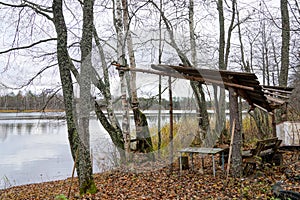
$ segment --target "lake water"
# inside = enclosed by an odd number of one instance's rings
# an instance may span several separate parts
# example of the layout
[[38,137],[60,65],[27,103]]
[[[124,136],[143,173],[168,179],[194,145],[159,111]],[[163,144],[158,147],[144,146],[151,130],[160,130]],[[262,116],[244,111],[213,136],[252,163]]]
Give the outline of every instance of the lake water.
[[[71,176],[73,165],[68,139],[66,122],[63,118],[64,112],[37,113],[0,113],[0,189],[23,184],[35,183],[54,180],[64,179]],[[93,168],[94,172],[100,172],[108,170],[112,168],[112,156],[115,155],[116,151],[107,132],[100,124],[96,117],[92,115],[90,122],[90,134],[91,148],[93,159]],[[150,110],[145,112],[150,127],[157,126],[158,112],[154,110]],[[178,121],[185,116],[190,116],[195,117],[195,111],[190,111],[174,110],[174,121]],[[161,121],[162,125],[169,122],[169,110],[162,111]],[[134,125],[132,114],[131,112],[130,128],[134,130]],[[121,112],[116,113],[121,125]]]
[[[63,116],[63,113],[0,113],[0,188],[5,188],[16,185],[62,179],[71,176],[73,164],[68,141],[66,122],[64,119],[54,119]],[[95,118],[90,120],[91,141],[91,145],[93,153],[94,162],[94,172],[99,172],[105,169],[105,164],[105,159],[108,152],[113,150],[112,143],[107,133]]]
[[[55,180],[64,179],[71,176],[73,166],[73,162],[70,151],[67,133],[66,121],[63,119],[64,113],[40,113],[0,113],[0,189],[17,185],[41,182]],[[95,117],[91,117],[90,124],[90,136],[93,159],[94,172],[99,172],[111,169],[112,165],[112,156],[116,150],[112,144],[111,140],[108,134]],[[149,126],[157,126],[157,111],[148,111],[147,113]],[[167,123],[169,119],[168,111],[162,112],[162,124]],[[183,111],[174,113],[174,121],[179,120]],[[132,115],[130,123],[132,130],[134,125]],[[121,112],[117,115],[121,124]]]

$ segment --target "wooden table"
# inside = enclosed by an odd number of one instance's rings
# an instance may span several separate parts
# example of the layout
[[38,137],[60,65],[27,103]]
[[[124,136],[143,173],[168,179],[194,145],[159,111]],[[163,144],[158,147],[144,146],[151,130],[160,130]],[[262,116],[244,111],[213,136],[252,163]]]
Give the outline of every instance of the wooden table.
[[182,154],[185,153],[189,153],[191,157],[192,163],[192,170],[193,168],[193,154],[197,153],[199,154],[203,154],[212,155],[213,172],[214,178],[215,176],[215,162],[214,155],[222,153],[222,170],[224,170],[224,149],[220,148],[214,148],[196,147],[188,147],[180,150],[177,152],[180,152],[179,162],[180,166],[180,174],[182,170]]

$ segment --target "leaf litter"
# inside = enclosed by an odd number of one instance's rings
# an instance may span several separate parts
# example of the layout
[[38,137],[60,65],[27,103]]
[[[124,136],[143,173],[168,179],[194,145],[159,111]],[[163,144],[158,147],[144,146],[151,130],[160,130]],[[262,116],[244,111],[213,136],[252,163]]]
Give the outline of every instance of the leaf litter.
[[[224,199],[274,199],[271,188],[276,182],[281,180],[285,189],[300,192],[300,160],[293,161],[293,164],[285,163],[281,166],[267,166],[262,169],[258,169],[254,174],[248,177],[240,178],[227,177],[219,165],[216,172],[216,177],[213,176],[211,162],[207,156],[205,163],[204,171],[200,170],[200,162],[195,162],[195,169],[183,170],[180,174],[178,163],[174,165],[174,171],[170,175],[168,167],[159,168],[156,170],[142,170],[140,165],[137,170],[133,165],[129,168],[120,168],[94,175],[95,181],[98,191],[95,195],[87,194],[83,196],[79,195],[77,178],[74,179],[69,199],[96,199],[128,199],[132,200],[137,199]],[[71,178],[63,180],[46,182],[35,184],[16,186],[6,189],[0,191],[0,200],[41,200],[54,199],[59,196],[67,196],[71,182]],[[196,161],[201,159],[194,159]]]

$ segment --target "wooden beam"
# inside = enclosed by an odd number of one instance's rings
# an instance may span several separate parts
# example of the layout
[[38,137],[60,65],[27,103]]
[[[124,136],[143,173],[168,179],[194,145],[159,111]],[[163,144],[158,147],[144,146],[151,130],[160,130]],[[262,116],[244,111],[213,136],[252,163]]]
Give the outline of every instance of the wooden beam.
[[281,93],[292,94],[292,91],[289,91],[277,89],[270,88],[263,86],[262,85],[263,90],[265,90],[277,92]]
[[262,107],[257,104],[254,103],[253,105],[258,108],[267,113],[271,114],[268,110]]
[[147,73],[165,76],[171,76],[175,78],[185,79],[189,80],[196,81],[203,83],[210,84],[215,84],[221,87],[225,86],[230,87],[238,88],[241,89],[254,91],[255,89],[252,87],[245,86],[233,83],[226,82],[210,79],[199,77],[185,75],[178,72],[171,71],[169,72],[163,72],[151,70],[136,68],[121,67],[117,67],[118,70],[129,71],[133,71],[138,72]]
[[265,95],[267,99],[268,100],[276,103],[283,104],[286,102],[286,101],[278,99],[279,98],[275,98],[268,95]]
[[275,86],[271,86],[263,85],[261,86],[267,89],[276,89],[282,91],[293,91],[294,88],[293,87],[289,87]]
[[267,91],[262,91],[266,94],[269,94],[271,96],[277,96],[282,98],[289,99],[289,97],[281,94],[275,93],[269,92],[271,91],[265,90]]
[[274,112],[272,112],[272,129],[273,137],[277,137],[276,126],[276,121]]

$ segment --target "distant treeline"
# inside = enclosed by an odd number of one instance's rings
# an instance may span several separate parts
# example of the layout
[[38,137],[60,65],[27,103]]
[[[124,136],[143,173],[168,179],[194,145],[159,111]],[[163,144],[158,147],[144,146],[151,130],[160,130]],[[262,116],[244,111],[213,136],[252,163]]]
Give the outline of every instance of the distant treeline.
[[19,111],[30,110],[63,110],[64,108],[63,100],[63,96],[60,93],[54,94],[50,91],[45,90],[39,94],[35,94],[30,91],[24,94],[23,94],[20,90],[18,94],[10,93],[9,94],[0,96],[0,109],[3,110],[15,110]]
[[[51,91],[45,90],[39,94],[35,94],[30,91],[24,94],[21,91],[17,94],[12,93],[5,95],[0,96],[0,110],[15,110],[19,111],[30,110],[64,110],[63,96],[59,93],[54,93]],[[160,108],[163,109],[169,109],[170,102],[166,99],[162,99],[160,103],[157,97],[153,97],[147,98],[142,97],[138,99],[139,103],[139,107],[143,110],[156,110]],[[172,101],[174,110],[196,110],[196,106],[194,98],[184,97],[174,97]],[[113,106],[115,110],[121,110],[122,108],[120,98],[116,98],[114,102],[114,106]],[[213,103],[207,100],[207,109],[214,109]],[[100,105],[104,108],[105,104],[101,100],[97,100]]]
[[[140,109],[145,110],[158,110],[160,106],[161,110],[169,109],[170,104],[169,100],[162,98],[160,103],[158,99],[155,95],[155,97],[146,98],[142,97],[138,98],[139,104]],[[173,97],[172,101],[173,109],[176,110],[196,110],[195,98],[183,97]],[[121,110],[122,108],[121,102],[119,98],[114,102],[114,106],[115,110]],[[209,101],[207,101],[207,108],[211,108],[213,104]],[[98,102],[101,104],[101,101]]]
[[[30,110],[45,110],[43,109],[52,110],[64,110],[63,97],[60,93],[53,94],[53,92],[45,90],[39,94],[35,94],[30,91],[25,93],[25,94],[20,91],[18,94],[10,93],[9,94],[0,96],[0,110],[15,110],[19,111]],[[161,109],[169,109],[169,104],[170,106],[169,100],[162,99],[160,105],[158,99],[154,97],[146,98],[138,98],[140,108],[143,110],[152,110],[157,109],[161,106]],[[183,97],[179,98],[174,96],[173,101],[173,109],[195,109],[195,101],[191,98],[187,98]],[[116,98],[113,104],[115,110],[121,110],[122,108],[120,98]],[[98,100],[98,103],[105,107],[105,104],[100,100]]]

